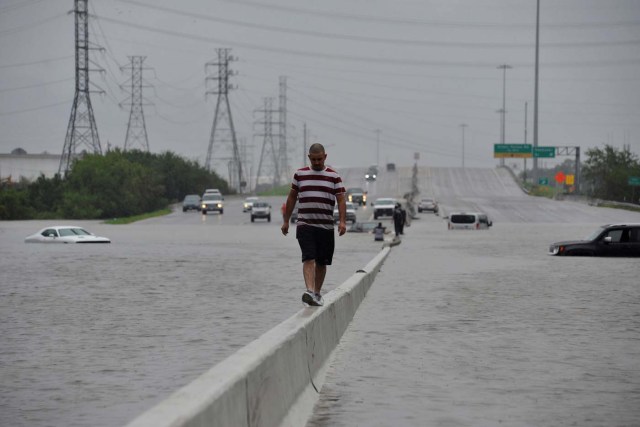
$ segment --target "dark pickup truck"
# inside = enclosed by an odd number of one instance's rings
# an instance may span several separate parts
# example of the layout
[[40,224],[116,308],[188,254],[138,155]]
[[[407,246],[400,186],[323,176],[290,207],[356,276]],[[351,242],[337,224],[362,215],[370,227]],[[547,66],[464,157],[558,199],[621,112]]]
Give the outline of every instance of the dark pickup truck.
[[366,204],[367,196],[365,192],[360,188],[348,188],[346,192],[347,197],[347,201],[363,206],[367,205]]

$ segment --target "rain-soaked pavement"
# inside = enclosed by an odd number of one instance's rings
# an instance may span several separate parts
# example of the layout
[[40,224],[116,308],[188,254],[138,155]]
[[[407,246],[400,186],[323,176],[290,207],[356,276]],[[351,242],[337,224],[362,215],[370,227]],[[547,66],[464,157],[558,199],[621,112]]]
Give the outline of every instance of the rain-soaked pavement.
[[[300,297],[304,289],[299,251],[293,226],[289,237],[283,237],[279,229],[278,198],[272,202],[276,210],[272,222],[250,222],[249,215],[241,213],[240,200],[229,200],[224,216],[176,212],[168,216],[128,225],[106,225],[96,221],[32,221],[0,222],[0,426],[22,427],[59,426],[116,426],[125,424],[210,368],[302,308]],[[324,289],[328,292],[369,262],[381,248],[365,235],[352,233],[338,238],[334,265],[329,268]],[[71,223],[85,226],[88,230],[113,239],[111,245],[70,245],[24,244],[25,237],[52,223]]]
[[496,223],[489,231],[448,231],[441,220],[431,214],[423,214],[406,231],[401,244],[394,248],[338,346],[309,426],[640,426],[640,263],[639,259],[557,258],[546,255],[549,242],[587,236],[598,224],[548,224]]
[[[640,414],[640,262],[630,259],[553,258],[545,255],[549,242],[585,236],[598,224],[626,220],[640,221],[640,214],[525,197],[502,171],[421,169],[418,183],[425,196],[437,195],[445,212],[460,208],[489,210],[496,225],[488,231],[448,231],[441,218],[425,213],[409,227],[401,245],[392,252],[340,344],[310,425],[390,425],[479,426],[638,425]],[[273,198],[274,222],[250,222],[248,214],[241,214],[240,199],[228,199],[224,216],[181,212],[125,226],[112,226],[93,221],[34,221],[0,222],[0,426],[121,426],[299,310],[302,286],[299,250],[294,236],[281,237],[277,210],[283,198]],[[338,237],[334,264],[329,270],[324,290],[330,291],[373,258],[380,248],[367,233]],[[51,245],[23,244],[24,237],[51,223],[76,223],[113,240],[111,245]],[[371,197],[401,195],[411,182],[410,168],[382,174],[378,181],[366,187]],[[344,171],[346,186],[361,186],[361,173],[354,169]],[[358,210],[360,219],[370,219],[371,206]]]

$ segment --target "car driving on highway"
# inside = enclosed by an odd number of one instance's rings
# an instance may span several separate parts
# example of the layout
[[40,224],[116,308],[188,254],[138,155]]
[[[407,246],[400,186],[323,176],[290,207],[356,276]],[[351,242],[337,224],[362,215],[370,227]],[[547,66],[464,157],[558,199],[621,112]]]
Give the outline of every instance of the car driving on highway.
[[224,209],[224,199],[222,195],[214,193],[205,193],[202,198],[201,207],[202,214],[206,214],[211,211],[216,211],[223,215]]
[[370,166],[365,174],[365,179],[370,182],[372,182],[376,180],[378,175],[378,169],[377,165],[374,165]]
[[262,219],[267,219],[268,222],[271,222],[271,206],[269,203],[262,201],[257,201],[253,203],[251,211],[251,222],[255,222],[255,219],[259,218]]
[[418,212],[420,213],[424,211],[436,213],[438,213],[438,205],[434,198],[422,198],[419,203],[418,206]]
[[[347,222],[351,222],[352,224],[356,223],[356,209],[353,203],[349,202],[346,202],[346,220]],[[339,219],[339,213],[337,203],[334,207],[333,214],[334,222],[338,223]]]
[[630,257],[640,257],[640,223],[633,223],[631,224],[610,224],[599,227],[590,235],[583,240],[557,242],[550,245],[549,254],[557,256],[597,256]]
[[348,188],[346,192],[347,198],[348,201],[359,205],[365,206],[367,199],[367,195],[365,191],[361,188],[354,187],[352,188]]
[[395,198],[378,198],[373,205],[374,211],[374,220],[382,217],[393,217],[393,211],[397,202]]
[[189,210],[194,210],[199,211],[200,209],[201,199],[199,195],[195,194],[188,194],[190,195],[186,195],[183,201],[182,208],[183,212],[187,212]]
[[255,197],[247,197],[243,203],[243,212],[251,211],[252,207],[255,202],[259,200],[259,198],[254,196]]

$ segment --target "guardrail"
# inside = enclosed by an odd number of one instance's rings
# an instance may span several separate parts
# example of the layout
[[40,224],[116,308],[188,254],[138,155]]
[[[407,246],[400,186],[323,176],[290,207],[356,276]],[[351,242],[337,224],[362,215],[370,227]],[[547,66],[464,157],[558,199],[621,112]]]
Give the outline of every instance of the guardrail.
[[126,427],[199,427],[203,426],[260,427],[304,425],[311,414],[323,383],[330,357],[390,251],[390,247],[386,247],[362,269],[358,271],[337,288],[324,296],[325,303],[323,307],[305,308],[218,364],[159,404],[132,421]]

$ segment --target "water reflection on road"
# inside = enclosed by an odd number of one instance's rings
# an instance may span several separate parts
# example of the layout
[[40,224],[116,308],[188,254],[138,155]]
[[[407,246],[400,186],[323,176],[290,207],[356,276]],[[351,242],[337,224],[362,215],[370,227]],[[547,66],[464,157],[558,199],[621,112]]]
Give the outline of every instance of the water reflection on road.
[[[24,237],[51,223],[42,221],[0,222],[0,426],[107,426],[122,425],[195,378],[218,362],[302,308],[300,297],[303,290],[299,249],[294,234],[282,237],[277,214],[273,222],[251,222],[247,214],[242,214],[239,202],[229,201],[237,210],[225,209],[225,216],[177,212],[169,216],[124,226],[110,226],[96,222],[73,221],[97,234],[111,237],[111,245],[55,245],[23,243]],[[380,248],[369,235],[350,234],[337,240],[336,258],[327,273],[326,290],[330,291],[373,258]]]
[[640,260],[633,258],[550,257],[546,253],[549,242],[585,236],[598,224],[498,224],[486,231],[449,231],[430,214],[423,214],[421,220],[413,222],[400,246],[394,248],[338,346],[309,427],[342,426],[636,426],[640,417]]

